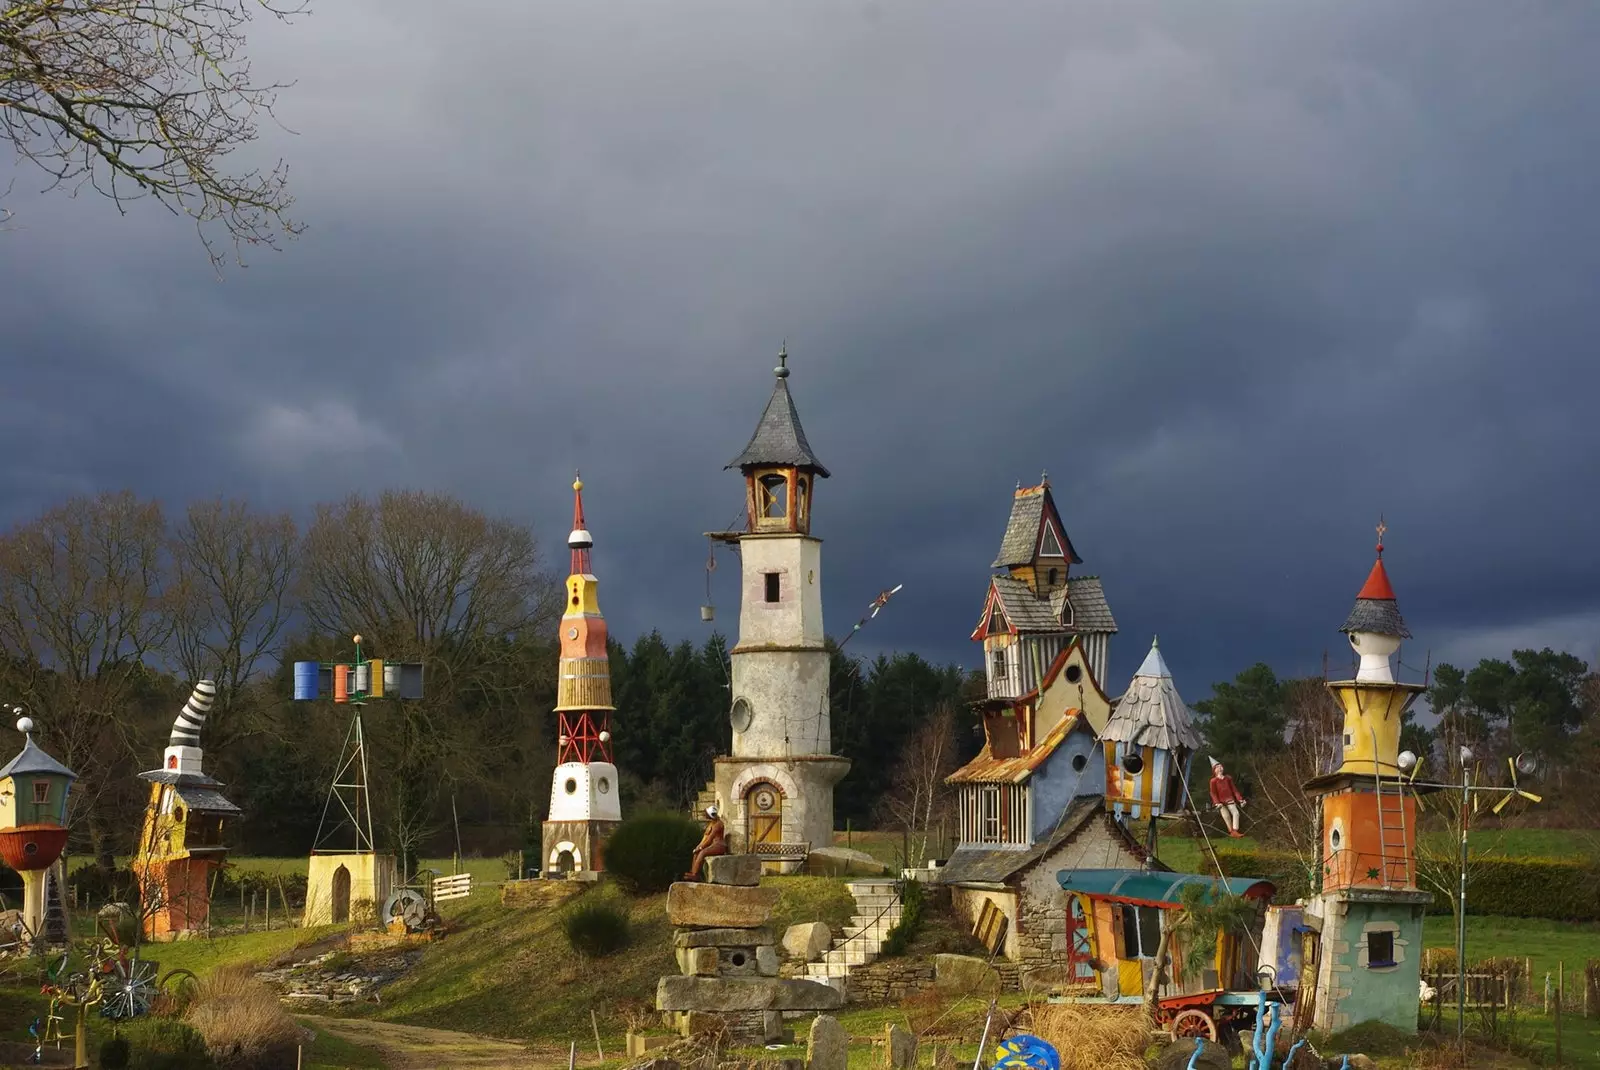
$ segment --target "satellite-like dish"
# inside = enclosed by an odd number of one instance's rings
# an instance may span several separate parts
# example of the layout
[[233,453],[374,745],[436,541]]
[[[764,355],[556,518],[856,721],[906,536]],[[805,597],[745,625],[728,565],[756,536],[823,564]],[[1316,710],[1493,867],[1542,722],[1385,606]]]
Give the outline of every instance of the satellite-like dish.
[[608,730],[604,730],[599,733],[599,740],[603,743],[611,741],[611,734]]
[[1408,750],[1401,752],[1398,756],[1398,765],[1401,770],[1410,770],[1417,764],[1417,758],[1416,754]]
[[17,730],[25,734],[30,733],[34,727],[34,721],[30,718],[24,715],[19,718],[16,723]]
[[1464,746],[1460,746],[1459,753],[1461,764],[1465,765],[1471,762],[1474,758],[1474,754],[1470,747]]

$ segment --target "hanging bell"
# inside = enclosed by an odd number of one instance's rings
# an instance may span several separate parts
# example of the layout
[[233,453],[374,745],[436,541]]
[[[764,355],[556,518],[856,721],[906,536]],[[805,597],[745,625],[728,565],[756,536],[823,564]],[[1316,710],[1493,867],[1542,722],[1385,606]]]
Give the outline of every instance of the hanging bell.
[[713,605],[705,604],[700,607],[700,619],[704,622],[709,622],[714,620],[715,609]]

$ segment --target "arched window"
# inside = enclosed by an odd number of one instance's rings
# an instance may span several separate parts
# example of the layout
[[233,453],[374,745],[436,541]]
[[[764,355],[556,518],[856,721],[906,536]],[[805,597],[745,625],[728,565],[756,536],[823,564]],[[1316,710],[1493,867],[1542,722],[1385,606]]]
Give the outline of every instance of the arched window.
[[763,518],[783,518],[787,516],[787,481],[782,474],[768,474],[759,479],[761,514]]
[[796,480],[796,519],[801,524],[805,524],[808,519],[808,493],[809,481],[803,477]]

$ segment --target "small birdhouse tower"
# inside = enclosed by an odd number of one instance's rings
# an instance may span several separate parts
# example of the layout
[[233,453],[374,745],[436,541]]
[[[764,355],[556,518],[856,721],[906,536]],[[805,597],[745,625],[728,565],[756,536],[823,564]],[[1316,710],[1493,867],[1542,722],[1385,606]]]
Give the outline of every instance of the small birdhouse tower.
[[1182,811],[1190,763],[1200,744],[1192,713],[1180,697],[1156,639],[1100,735],[1104,744],[1107,775],[1106,800],[1113,813],[1125,821],[1149,820],[1153,831],[1155,818]]
[[67,797],[76,774],[38,747],[32,739],[33,720],[23,715],[15,724],[25,737],[23,749],[0,770],[0,859],[21,875],[24,883],[23,922],[35,939],[44,935],[47,875],[64,850],[68,838]]
[[241,811],[219,792],[222,784],[204,772],[200,735],[217,693],[213,680],[200,680],[175,719],[161,768],[139,774],[152,785],[133,868],[139,881],[144,931],[148,939],[174,939],[179,933],[208,927],[210,874],[226,859],[225,838],[228,826]]

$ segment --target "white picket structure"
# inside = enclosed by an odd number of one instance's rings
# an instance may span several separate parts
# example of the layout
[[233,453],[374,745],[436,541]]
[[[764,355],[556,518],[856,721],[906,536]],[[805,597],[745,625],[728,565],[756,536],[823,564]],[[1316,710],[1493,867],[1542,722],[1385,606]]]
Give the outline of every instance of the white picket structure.
[[463,873],[455,875],[435,877],[432,882],[432,894],[435,902],[450,900],[467,897],[472,892],[472,878],[470,873]]

